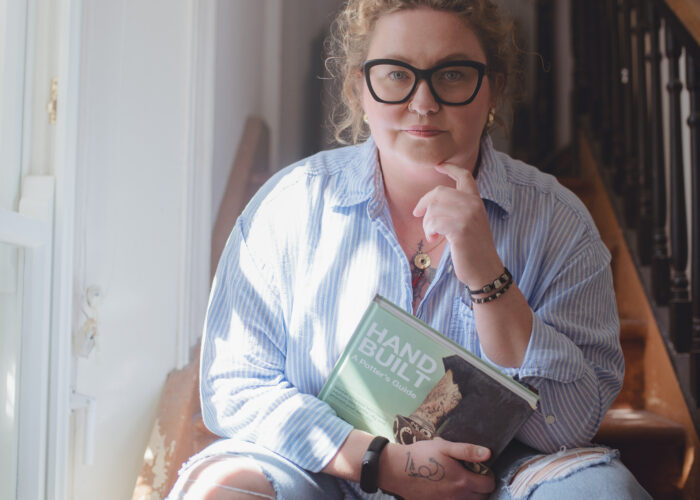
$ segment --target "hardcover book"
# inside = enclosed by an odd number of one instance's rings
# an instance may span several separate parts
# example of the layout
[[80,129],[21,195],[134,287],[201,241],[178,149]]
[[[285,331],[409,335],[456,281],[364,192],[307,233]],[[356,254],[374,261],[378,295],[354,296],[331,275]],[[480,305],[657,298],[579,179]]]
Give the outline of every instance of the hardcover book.
[[386,437],[396,443],[407,444],[440,436],[445,440],[470,443],[488,447],[491,451],[491,458],[483,464],[464,464],[476,472],[483,474],[536,408],[539,397],[534,392],[468,351],[378,294],[370,304],[319,395],[336,411],[337,415],[358,429]]

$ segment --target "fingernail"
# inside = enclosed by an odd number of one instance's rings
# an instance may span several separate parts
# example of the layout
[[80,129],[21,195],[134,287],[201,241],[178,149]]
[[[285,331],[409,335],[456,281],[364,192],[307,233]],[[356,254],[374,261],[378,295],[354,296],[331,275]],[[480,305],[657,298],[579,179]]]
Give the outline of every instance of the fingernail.
[[489,451],[487,448],[481,447],[477,447],[477,455],[480,457],[485,457],[487,456]]

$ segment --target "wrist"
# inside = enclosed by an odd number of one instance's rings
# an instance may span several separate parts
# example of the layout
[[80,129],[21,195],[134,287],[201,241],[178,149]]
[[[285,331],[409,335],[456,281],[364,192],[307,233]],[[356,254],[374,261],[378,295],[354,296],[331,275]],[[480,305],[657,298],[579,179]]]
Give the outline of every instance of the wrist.
[[401,483],[397,482],[397,477],[393,467],[397,464],[401,464],[405,462],[405,455],[403,451],[405,445],[389,442],[380,457],[379,466],[378,484],[382,491],[387,492],[397,492]]
[[505,266],[499,257],[495,259],[477,266],[473,266],[468,269],[468,274],[463,281],[467,288],[467,289],[476,290],[481,288],[486,284],[492,282],[495,278],[503,273]]
[[361,467],[360,485],[362,490],[368,493],[375,493],[379,486],[379,479],[381,471],[381,457],[390,440],[381,436],[377,436],[372,440],[363,456]]

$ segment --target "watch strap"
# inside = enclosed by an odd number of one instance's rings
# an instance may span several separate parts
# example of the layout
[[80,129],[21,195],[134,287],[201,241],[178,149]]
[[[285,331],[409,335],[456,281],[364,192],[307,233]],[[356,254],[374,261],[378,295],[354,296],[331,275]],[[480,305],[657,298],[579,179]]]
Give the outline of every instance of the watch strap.
[[363,457],[362,461],[360,482],[360,486],[362,490],[368,493],[375,493],[378,489],[379,463],[380,456],[385,446],[389,443],[388,439],[382,436],[376,436],[371,442]]

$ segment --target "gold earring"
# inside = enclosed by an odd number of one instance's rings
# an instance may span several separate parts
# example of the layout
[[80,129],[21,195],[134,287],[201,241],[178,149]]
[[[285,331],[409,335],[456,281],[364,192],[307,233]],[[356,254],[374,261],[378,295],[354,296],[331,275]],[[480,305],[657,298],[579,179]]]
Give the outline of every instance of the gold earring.
[[489,109],[486,126],[489,128],[494,125],[495,119],[495,114],[496,110],[493,107]]
[[364,123],[369,124],[369,122],[367,114],[366,113],[363,115],[363,119]]

